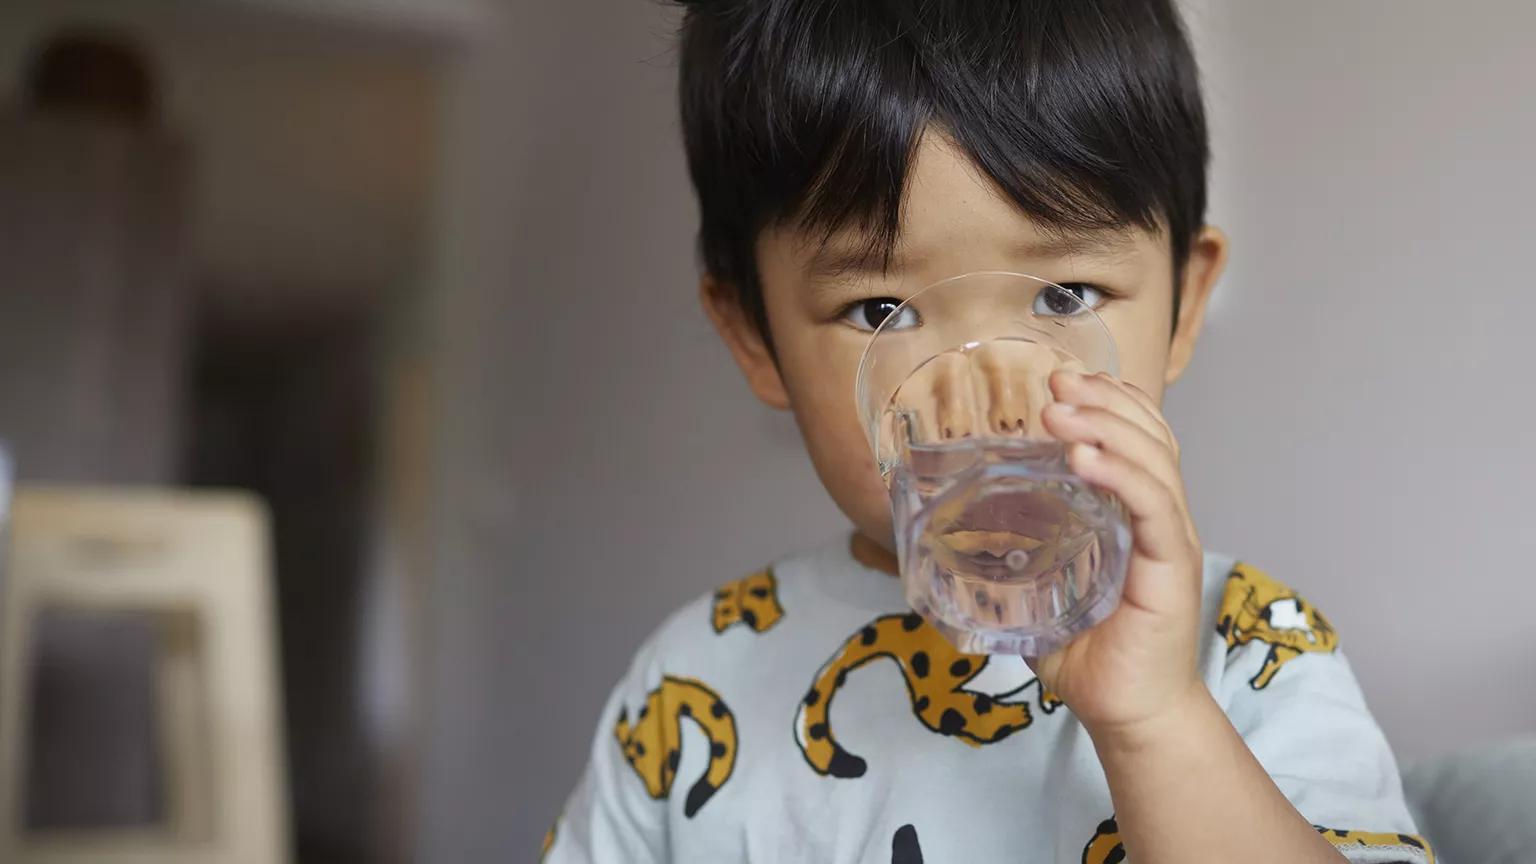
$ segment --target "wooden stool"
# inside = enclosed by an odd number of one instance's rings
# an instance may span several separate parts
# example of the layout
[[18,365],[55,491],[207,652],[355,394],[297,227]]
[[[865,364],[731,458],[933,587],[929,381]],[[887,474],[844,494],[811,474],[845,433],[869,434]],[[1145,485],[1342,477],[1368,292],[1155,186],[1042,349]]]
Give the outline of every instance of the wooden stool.
[[[290,860],[266,513],[258,500],[236,493],[34,488],[18,488],[12,506],[8,573],[0,581],[0,803],[0,861],[17,864],[281,864]],[[29,729],[37,639],[50,615],[80,622],[126,620],[155,635],[148,697],[155,723],[154,757],[159,795],[155,824],[97,829],[76,825],[29,828],[27,790],[34,730]],[[111,715],[70,719],[89,730],[110,730]]]

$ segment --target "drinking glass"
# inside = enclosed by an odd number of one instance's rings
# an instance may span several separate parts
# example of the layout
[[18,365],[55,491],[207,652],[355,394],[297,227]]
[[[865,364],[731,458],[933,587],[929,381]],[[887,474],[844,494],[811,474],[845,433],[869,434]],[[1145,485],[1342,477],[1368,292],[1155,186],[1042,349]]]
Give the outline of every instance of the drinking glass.
[[965,652],[1038,656],[1051,652],[1108,615],[1118,604],[1132,539],[1121,502],[1080,479],[1067,465],[1065,445],[1044,432],[1040,412],[1054,399],[1047,381],[1054,370],[1118,374],[1116,347],[1110,333],[1084,296],[1085,292],[1019,273],[986,271],[965,274],[935,283],[905,300],[875,330],[860,362],[855,393],[868,438],[890,493],[900,569],[907,602]]

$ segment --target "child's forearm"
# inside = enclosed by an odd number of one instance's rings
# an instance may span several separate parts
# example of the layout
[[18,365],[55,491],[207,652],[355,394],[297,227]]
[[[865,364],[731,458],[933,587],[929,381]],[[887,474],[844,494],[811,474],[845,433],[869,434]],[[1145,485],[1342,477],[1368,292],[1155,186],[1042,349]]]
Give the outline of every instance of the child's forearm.
[[1179,715],[1155,719],[1131,729],[1090,730],[1108,781],[1126,857],[1140,864],[1177,864],[1239,855],[1245,862],[1311,862],[1337,864],[1343,857],[1296,811],[1260,765],[1204,686],[1178,709]]

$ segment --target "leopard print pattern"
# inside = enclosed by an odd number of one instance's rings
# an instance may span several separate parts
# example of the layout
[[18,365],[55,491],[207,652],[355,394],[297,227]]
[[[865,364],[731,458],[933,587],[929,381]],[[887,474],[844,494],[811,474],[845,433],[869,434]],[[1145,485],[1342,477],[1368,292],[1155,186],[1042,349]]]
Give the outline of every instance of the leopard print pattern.
[[1376,848],[1389,847],[1405,847],[1421,850],[1428,864],[1434,864],[1435,860],[1434,852],[1426,839],[1417,835],[1394,833],[1377,833],[1334,829],[1313,825],[1335,848],[1362,847]]
[[715,592],[712,613],[712,628],[717,634],[738,623],[742,623],[755,632],[762,633],[774,626],[785,615],[777,596],[777,581],[771,569],[767,569],[724,585]]
[[1112,817],[1100,823],[1097,827],[1096,832],[1085,846],[1081,858],[1081,864],[1120,864],[1125,861],[1125,850],[1121,841],[1116,820]]
[[[1434,864],[1435,858],[1432,848],[1424,838],[1416,835],[1366,832],[1332,829],[1314,825],[1315,829],[1336,848],[1342,849],[1350,847],[1381,848],[1411,848],[1419,850],[1424,854],[1427,864]],[[1125,861],[1125,853],[1115,819],[1111,817],[1100,824],[1083,851],[1082,864],[1118,864]]]
[[681,720],[688,717],[703,731],[710,744],[710,759],[705,773],[691,788],[684,803],[684,814],[691,819],[732,775],[738,747],[736,724],[733,714],[713,690],[696,680],[666,676],[658,687],[648,693],[633,725],[629,721],[628,708],[623,708],[613,730],[627,762],[644,783],[647,793],[656,800],[669,797],[681,756]]
[[[988,656],[963,654],[918,614],[911,613],[880,616],[847,639],[837,652],[818,670],[811,686],[798,708],[794,723],[795,738],[808,764],[819,774],[842,778],[862,777],[868,767],[864,759],[849,752],[839,743],[830,725],[830,705],[850,672],[881,657],[894,661],[902,670],[916,718],[931,731],[956,738],[973,747],[998,742],[1033,723],[1029,702],[1008,699],[1039,680],[1033,677],[1002,693],[986,693],[966,688],[988,665]],[[1041,689],[1041,708],[1050,714],[1061,702]]]
[[1217,632],[1225,639],[1229,652],[1239,646],[1255,641],[1269,644],[1269,651],[1260,670],[1248,683],[1256,690],[1265,688],[1284,665],[1305,653],[1328,653],[1336,650],[1338,641],[1337,633],[1327,618],[1288,587],[1256,568],[1238,562],[1229,575],[1217,621]]

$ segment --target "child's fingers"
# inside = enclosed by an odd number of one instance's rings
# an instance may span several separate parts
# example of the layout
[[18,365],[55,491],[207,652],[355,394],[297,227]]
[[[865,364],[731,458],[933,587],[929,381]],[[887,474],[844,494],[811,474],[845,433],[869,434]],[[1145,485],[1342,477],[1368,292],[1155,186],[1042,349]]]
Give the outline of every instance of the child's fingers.
[[1155,437],[1166,442],[1177,460],[1179,451],[1176,439],[1155,403],[1141,391],[1105,375],[1082,375],[1070,372],[1057,372],[1051,378],[1052,391],[1058,401],[1082,406],[1087,405],[1116,411],[1139,425]]
[[1167,562],[1182,562],[1188,560],[1193,546],[1192,529],[1175,492],[1151,473],[1124,456],[1079,441],[1068,449],[1068,462],[1073,471],[1094,485],[1116,495],[1126,507],[1131,520],[1136,550],[1150,559]]
[[1182,484],[1174,457],[1167,443],[1155,437],[1142,426],[1109,409],[1058,402],[1047,407],[1043,415],[1047,431],[1060,440],[1070,443],[1086,442],[1121,456],[1146,470],[1174,492],[1182,510],[1183,498],[1179,494]]

